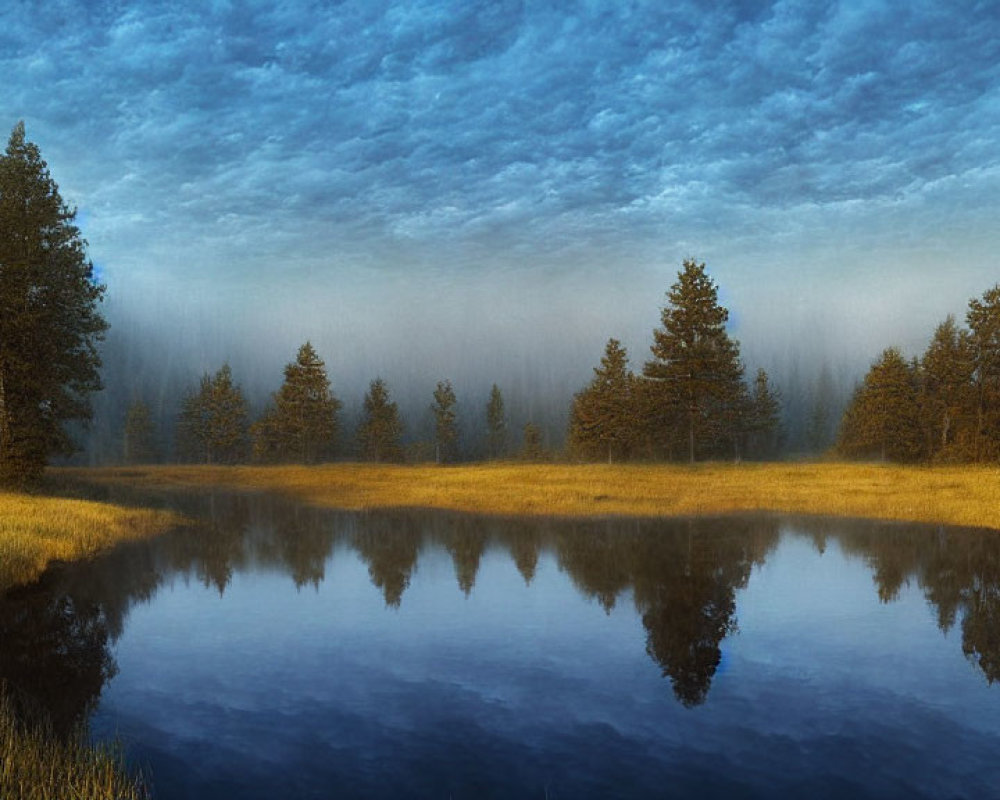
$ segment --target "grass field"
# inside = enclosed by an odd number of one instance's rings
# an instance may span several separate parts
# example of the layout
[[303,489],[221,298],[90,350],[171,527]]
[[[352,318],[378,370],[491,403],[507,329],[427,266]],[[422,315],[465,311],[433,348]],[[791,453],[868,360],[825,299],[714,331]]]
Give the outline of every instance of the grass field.
[[543,515],[689,515],[758,510],[941,523],[1000,528],[1000,468],[980,466],[930,467],[844,463],[801,463],[665,465],[587,465],[497,463],[443,467],[432,465],[382,465],[341,463],[317,466],[232,467],[178,466],[70,471],[78,478],[147,487],[208,487],[277,491],[315,505],[351,509],[390,507],[433,507],[485,513]]
[[107,504],[79,500],[0,492],[0,592],[11,585],[30,582],[38,577],[51,560],[75,560],[89,557],[119,541],[158,534],[179,523],[177,515],[162,511],[125,508]]

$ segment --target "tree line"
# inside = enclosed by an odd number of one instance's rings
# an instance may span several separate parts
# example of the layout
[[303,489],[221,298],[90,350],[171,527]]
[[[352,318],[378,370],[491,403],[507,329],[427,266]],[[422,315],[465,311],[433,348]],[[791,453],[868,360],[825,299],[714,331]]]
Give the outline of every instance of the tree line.
[[[203,463],[235,463],[250,460],[260,463],[317,463],[348,454],[372,462],[398,462],[406,458],[402,442],[404,422],[383,378],[373,379],[363,400],[363,415],[354,436],[353,448],[343,435],[340,413],[343,405],[331,388],[324,363],[308,340],[300,347],[295,360],[285,366],[283,383],[259,418],[251,422],[248,404],[227,363],[213,374],[205,374],[183,400],[178,417],[175,454],[180,461]],[[450,463],[460,458],[457,399],[449,380],[437,382],[430,408],[435,420],[434,456],[437,463]],[[126,462],[139,463],[160,460],[163,455],[148,406],[140,400],[129,406],[124,427],[124,455]],[[502,393],[494,383],[484,411],[485,438],[491,458],[507,455],[507,423]],[[530,459],[540,457],[529,422],[521,455]]]
[[[653,357],[638,377],[629,370],[626,350],[612,338],[590,384],[575,396],[570,414],[569,455],[584,460],[741,458],[774,456],[780,443],[780,408],[778,395],[761,369],[748,386],[737,343],[724,330],[729,312],[718,304],[717,289],[702,264],[686,260],[662,314],[663,327],[654,331]],[[343,404],[332,391],[324,363],[308,341],[284,370],[284,381],[261,416],[251,423],[247,403],[228,365],[202,377],[198,386],[184,398],[178,419],[175,455],[184,462],[227,463],[250,460],[261,463],[317,463],[345,454],[376,462],[404,461],[403,422],[384,379],[374,379],[363,399],[363,414],[351,445],[344,439],[339,414]],[[457,397],[449,380],[437,382],[429,409],[434,418],[433,459],[440,464],[461,460]],[[144,403],[136,402],[128,410],[124,434],[125,459],[132,463],[155,460],[158,456],[151,415]],[[489,458],[510,456],[502,391],[494,384],[483,412],[483,436]],[[533,461],[545,457],[540,428],[529,422],[523,432],[519,456]]]
[[907,360],[899,348],[889,347],[878,356],[857,388],[843,418],[837,447],[842,456],[902,461],[963,462],[994,462],[1000,459],[1000,285],[996,285],[978,298],[970,299],[963,328],[950,315],[938,325],[923,356]]

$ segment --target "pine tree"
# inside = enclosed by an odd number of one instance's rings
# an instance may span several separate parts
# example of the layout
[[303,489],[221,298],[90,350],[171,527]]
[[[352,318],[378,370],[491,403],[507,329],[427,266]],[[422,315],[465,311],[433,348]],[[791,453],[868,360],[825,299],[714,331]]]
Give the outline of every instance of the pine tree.
[[907,363],[897,348],[887,348],[871,367],[855,393],[843,419],[837,448],[848,457],[875,457],[900,461],[916,461],[922,454],[916,381],[913,365]]
[[529,422],[524,425],[522,441],[522,447],[520,455],[522,460],[531,461],[538,461],[543,459],[544,455],[541,430],[535,423]]
[[981,300],[974,299],[970,301],[966,320],[969,327],[969,345],[971,349],[973,372],[974,443],[972,455],[976,461],[997,460],[1000,456],[1000,283],[985,292]]
[[750,408],[747,424],[747,455],[752,458],[774,458],[779,448],[781,435],[780,404],[780,394],[771,387],[767,373],[764,369],[758,369],[750,397]]
[[39,479],[49,454],[70,454],[76,447],[62,423],[91,418],[88,394],[101,388],[97,346],[108,326],[97,309],[105,289],[94,278],[92,265],[86,255],[86,244],[74,222],[76,212],[65,205],[36,144],[26,141],[24,123],[17,123],[0,160],[0,484],[26,485]]
[[337,417],[341,404],[331,391],[323,361],[308,341],[300,347],[295,361],[285,366],[283,385],[273,397],[273,403],[252,428],[255,459],[266,461],[312,463],[332,457],[335,451],[339,427]]
[[197,391],[191,393],[184,399],[178,425],[179,450],[182,459],[205,463],[235,463],[245,458],[248,428],[246,404],[240,387],[233,383],[231,369],[227,363],[213,376],[203,374]]
[[705,266],[689,259],[684,261],[677,281],[667,294],[668,303],[661,312],[662,328],[654,330],[653,360],[646,363],[643,371],[654,436],[666,442],[676,436],[675,426],[683,430],[689,460],[693,462],[697,457],[722,452],[724,447],[737,441],[742,427],[741,408],[745,408],[746,393],[738,343],[729,338],[725,328],[729,315],[727,309],[719,305],[717,287],[705,271]]
[[570,414],[569,443],[572,452],[584,458],[602,458],[610,463],[616,458],[627,458],[638,433],[638,424],[635,391],[635,378],[629,369],[627,352],[617,339],[610,338],[599,366],[594,368],[594,377],[587,387],[575,395]]
[[364,416],[357,435],[360,454],[363,459],[376,462],[391,461],[398,461],[402,459],[402,449],[400,443],[402,428],[396,403],[390,401],[387,387],[380,377],[372,382],[363,402]]
[[487,446],[488,456],[492,459],[501,457],[506,452],[507,426],[502,395],[498,385],[493,383],[486,409],[487,435]]
[[434,402],[430,408],[435,418],[435,453],[437,463],[448,463],[456,460],[458,453],[458,433],[457,426],[456,397],[449,381],[438,382],[433,395]]
[[147,405],[139,399],[130,405],[126,415],[124,430],[123,454],[126,464],[140,464],[151,463],[157,460],[158,454],[155,432],[151,413]]
[[925,438],[924,448],[929,458],[955,456],[963,438],[971,442],[974,397],[972,392],[973,360],[968,333],[958,329],[953,316],[949,316],[936,329],[921,362],[920,403],[921,422]]

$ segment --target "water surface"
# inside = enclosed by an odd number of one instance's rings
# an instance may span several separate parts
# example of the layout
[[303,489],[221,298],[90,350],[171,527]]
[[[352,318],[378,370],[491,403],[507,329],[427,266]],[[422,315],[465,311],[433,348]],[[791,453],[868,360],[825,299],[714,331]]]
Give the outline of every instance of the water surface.
[[564,521],[483,518],[450,513],[333,513],[257,496],[174,495],[164,499],[201,519],[199,525],[153,542],[127,545],[90,564],[52,569],[39,585],[10,593],[0,603],[0,678],[47,709],[58,727],[88,717],[96,737],[121,735],[131,758],[148,768],[158,798],[388,797],[1000,797],[1000,608],[1000,537],[994,532],[866,522],[739,517],[717,519]]

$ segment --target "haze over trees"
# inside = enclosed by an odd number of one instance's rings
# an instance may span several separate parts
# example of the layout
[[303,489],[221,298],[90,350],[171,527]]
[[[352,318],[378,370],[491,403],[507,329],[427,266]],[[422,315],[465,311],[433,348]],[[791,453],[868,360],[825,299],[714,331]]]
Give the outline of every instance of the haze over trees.
[[447,463],[455,461],[458,456],[458,437],[456,404],[457,400],[450,382],[446,380],[437,384],[433,394],[434,401],[431,407],[435,420],[435,456],[437,463]]
[[95,279],[93,267],[86,254],[86,244],[74,223],[76,212],[64,203],[37,146],[26,140],[24,124],[19,122],[11,133],[6,150],[0,158],[0,484],[23,486],[39,479],[50,454],[70,454],[76,447],[63,425],[69,421],[90,419],[89,394],[101,388],[97,346],[108,326],[98,310],[105,288]]
[[487,454],[490,459],[500,458],[506,451],[507,445],[507,424],[502,393],[495,382],[492,386],[486,408],[487,442]]
[[130,464],[154,463],[159,457],[154,423],[148,406],[142,400],[137,400],[130,405],[126,415],[123,446],[123,454],[125,463]]

